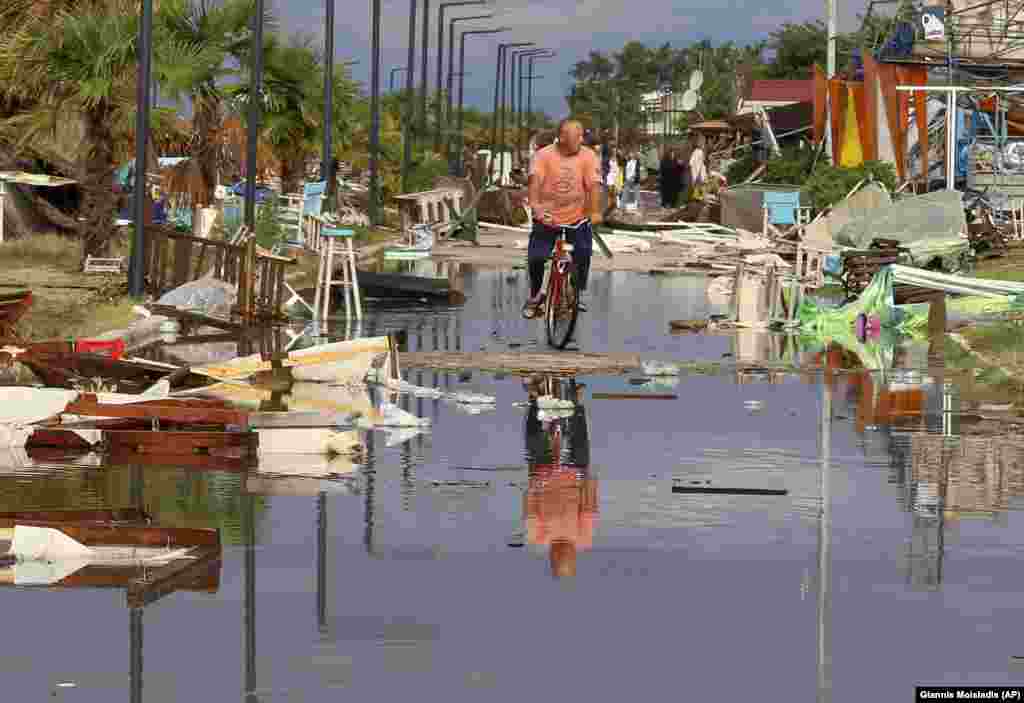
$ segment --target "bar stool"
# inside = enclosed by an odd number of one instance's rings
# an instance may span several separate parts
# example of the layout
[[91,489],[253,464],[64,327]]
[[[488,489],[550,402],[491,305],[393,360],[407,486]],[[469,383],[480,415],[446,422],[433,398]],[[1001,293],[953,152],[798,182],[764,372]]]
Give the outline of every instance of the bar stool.
[[[321,246],[314,305],[314,318],[326,319],[329,315],[332,286],[342,286],[345,290],[346,319],[351,319],[354,304],[356,319],[362,320],[361,298],[357,279],[355,251],[353,245],[354,230],[324,226],[321,230],[322,246]],[[336,255],[342,260],[342,274],[340,282],[334,279],[334,259]]]

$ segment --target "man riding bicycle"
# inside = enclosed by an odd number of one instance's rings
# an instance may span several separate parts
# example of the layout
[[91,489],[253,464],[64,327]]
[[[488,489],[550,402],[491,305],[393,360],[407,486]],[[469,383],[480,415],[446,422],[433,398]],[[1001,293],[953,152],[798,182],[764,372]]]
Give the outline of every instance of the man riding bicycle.
[[583,129],[581,123],[572,119],[564,119],[559,125],[557,142],[537,151],[531,160],[528,184],[528,202],[533,218],[527,256],[530,281],[530,295],[522,310],[524,318],[531,319],[537,316],[544,302],[543,284],[545,263],[551,255],[555,242],[563,228],[567,228],[566,240],[572,245],[580,295],[579,310],[586,310],[585,298],[593,245],[592,226],[604,221],[601,206],[601,167],[599,158],[593,150],[582,145]]

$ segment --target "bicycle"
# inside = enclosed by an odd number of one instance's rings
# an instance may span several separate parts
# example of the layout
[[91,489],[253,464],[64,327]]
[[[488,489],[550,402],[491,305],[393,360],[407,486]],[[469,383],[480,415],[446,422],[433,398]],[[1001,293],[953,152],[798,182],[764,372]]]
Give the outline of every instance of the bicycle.
[[576,231],[590,222],[585,219],[574,225],[561,225],[550,260],[544,312],[548,343],[557,349],[564,349],[570,340],[575,329],[579,312],[579,294],[576,267],[571,254],[573,246],[567,243],[566,237],[567,231]]

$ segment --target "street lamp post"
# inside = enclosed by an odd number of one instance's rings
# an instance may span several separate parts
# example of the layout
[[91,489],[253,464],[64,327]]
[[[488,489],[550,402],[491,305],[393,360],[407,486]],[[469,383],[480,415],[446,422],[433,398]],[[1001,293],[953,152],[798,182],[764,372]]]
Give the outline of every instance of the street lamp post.
[[542,48],[525,50],[517,53],[518,57],[518,78],[515,82],[515,89],[517,97],[516,101],[515,118],[515,128],[519,136],[517,143],[517,153],[521,152],[523,145],[523,132],[524,128],[523,119],[524,108],[523,87],[523,82],[525,78],[523,67],[523,60],[527,59],[531,67],[530,71],[532,76],[532,59],[537,56],[548,54],[554,55],[550,49]]
[[[457,130],[459,137],[459,145],[457,159],[457,173],[460,177],[464,175],[464,164],[463,155],[464,145],[463,122],[464,80],[464,76],[460,76],[458,111],[458,121]],[[465,72],[465,40],[467,36],[476,35],[494,34],[509,31],[509,27],[502,27],[497,29],[465,31],[460,34],[460,72]]]
[[152,43],[152,0],[142,0],[142,18],[139,29],[139,53],[137,91],[136,145],[135,175],[133,208],[134,234],[129,265],[129,291],[131,296],[137,298],[142,297],[144,285],[145,204],[148,198],[146,191],[147,142],[149,129]]
[[326,185],[324,206],[327,212],[333,212],[333,206],[336,183],[336,176],[332,167],[333,161],[332,136],[333,124],[333,86],[334,52],[335,0],[325,0],[326,4],[325,33],[325,67],[324,90],[324,118],[323,153],[320,176]]
[[257,162],[257,145],[259,130],[259,122],[262,104],[263,39],[264,0],[256,0],[255,11],[253,17],[254,30],[250,60],[251,66],[248,112],[247,160],[247,174],[245,206],[245,220],[250,232],[255,232],[255,213]]
[[[475,5],[485,5],[489,0],[461,0],[463,1],[440,3],[439,10],[437,48],[437,67],[436,71],[437,83],[437,100],[435,106],[435,151],[440,151],[442,142],[442,96],[444,87],[443,82],[443,57],[444,23],[445,12],[448,7]],[[450,83],[448,87],[449,93],[451,89]]]
[[510,105],[509,95],[512,91],[515,80],[514,70],[516,58],[516,47],[534,46],[534,42],[518,42],[507,46],[512,50],[504,55],[502,69],[502,107],[501,114],[500,139],[502,147],[499,165],[499,178],[504,173],[505,157],[504,147],[506,142],[505,136],[508,113]]
[[527,119],[528,121],[527,128],[532,130],[533,126],[532,95],[532,89],[533,81],[541,77],[534,74],[534,61],[540,59],[545,59],[552,58],[556,55],[554,51],[549,50],[545,53],[530,56],[528,60],[529,68],[527,91]]
[[426,135],[427,131],[427,71],[428,41],[430,5],[430,0],[423,0],[423,16],[421,41],[422,45],[421,50],[421,82],[420,80],[421,94],[420,127],[419,131],[421,136]]
[[404,194],[408,189],[408,182],[412,156],[413,128],[412,124],[415,118],[415,102],[414,85],[416,25],[417,0],[410,0],[410,6],[406,84],[406,114],[403,120],[403,159],[401,175],[401,190]]
[[380,74],[380,42],[381,0],[371,0],[371,89],[371,126],[369,140],[369,154],[368,158],[369,174],[369,187],[368,218],[371,226],[378,224],[378,207],[379,193],[378,170],[380,126],[380,107],[379,96]]
[[395,67],[390,70],[389,92],[393,93],[395,88],[394,84],[395,82],[395,73],[406,71],[408,69],[405,67]]
[[454,107],[454,61],[455,45],[454,47],[455,36],[454,27],[457,22],[492,18],[493,14],[489,13],[475,16],[452,18],[449,23],[449,52],[447,82],[447,108],[445,119],[449,122],[452,120]]

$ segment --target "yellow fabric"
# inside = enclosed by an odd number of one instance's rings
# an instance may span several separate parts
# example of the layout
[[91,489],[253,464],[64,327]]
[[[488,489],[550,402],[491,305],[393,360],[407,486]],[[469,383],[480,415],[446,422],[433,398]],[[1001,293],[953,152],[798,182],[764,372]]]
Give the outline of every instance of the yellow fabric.
[[861,165],[864,161],[863,148],[861,143],[854,96],[851,88],[847,88],[846,113],[844,123],[842,143],[840,154],[840,165],[844,167],[853,167]]

